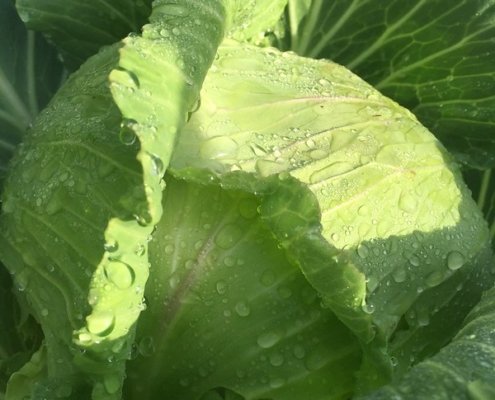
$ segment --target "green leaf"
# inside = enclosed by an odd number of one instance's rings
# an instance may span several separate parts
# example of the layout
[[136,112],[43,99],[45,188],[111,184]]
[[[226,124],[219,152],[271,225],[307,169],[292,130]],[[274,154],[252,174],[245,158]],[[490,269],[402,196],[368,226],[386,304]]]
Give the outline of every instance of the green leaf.
[[319,58],[327,58],[345,65],[382,92],[410,110],[463,162],[473,166],[488,168],[495,166],[493,131],[495,121],[495,111],[493,94],[495,86],[493,40],[495,29],[493,25],[495,6],[492,2],[463,0],[452,4],[449,0],[408,1],[396,0],[387,2],[335,0],[329,7],[325,1],[313,0],[303,19],[296,13],[296,19],[289,13],[291,30],[296,26],[300,35],[292,35],[291,49],[302,55]]
[[[126,310],[114,324],[111,316],[106,331],[100,330],[92,320],[84,321],[91,307],[98,309],[97,299],[89,288],[92,275],[108,247],[104,247],[104,232],[111,217],[118,217],[132,227],[134,241],[129,240],[126,232],[119,232],[115,239],[130,245],[139,240],[144,242],[152,227],[140,227],[133,215],[143,208],[145,198],[140,165],[136,159],[137,147],[121,144],[118,134],[121,116],[112,99],[106,82],[109,73],[117,62],[117,47],[112,47],[88,61],[59,91],[48,107],[41,113],[36,122],[17,149],[6,185],[0,222],[3,244],[0,248],[0,256],[14,278],[16,288],[26,296],[27,301],[22,305],[25,313],[32,313],[40,323],[44,333],[47,350],[48,374],[36,385],[39,389],[52,387],[54,383],[65,380],[76,385],[81,382],[80,373],[73,362],[74,355],[73,332],[88,323],[93,334],[88,340],[99,335],[103,346],[116,341],[123,348],[115,347],[117,361],[104,371],[109,375],[123,371],[123,364],[126,358],[125,340],[121,329],[122,325],[133,325],[142,296],[132,285],[144,285],[148,268],[136,262],[129,274],[133,279],[127,281],[113,276],[114,268],[107,273],[105,283],[117,311],[119,302],[126,301]],[[119,268],[128,262],[127,255],[119,252],[108,260]],[[76,335],[79,341],[87,337]],[[93,368],[92,373],[98,376],[98,371]],[[127,252],[133,254],[130,247]]]
[[255,0],[257,1],[234,0],[229,8],[231,11],[231,24],[229,28],[228,36],[236,39],[242,41],[251,39],[257,42],[262,40],[269,29],[276,25],[280,18],[286,5],[288,0]]
[[394,399],[403,400],[426,398],[451,399],[455,392],[455,398],[461,400],[487,400],[493,398],[495,391],[495,378],[493,372],[495,365],[495,315],[494,311],[495,301],[495,290],[493,288],[484,294],[481,301],[468,315],[461,330],[450,344],[444,348],[435,356],[417,365],[408,373],[390,384],[367,396],[358,398],[362,400]]
[[344,68],[329,62],[303,59],[292,54],[225,41],[204,83],[201,106],[184,129],[171,163],[176,174],[197,181],[220,180],[223,186],[253,191],[263,196],[261,214],[267,224],[322,297],[324,301],[360,339],[364,350],[380,371],[373,374],[366,363],[361,377],[372,386],[389,376],[407,370],[411,363],[435,352],[452,337],[464,317],[493,279],[484,262],[490,256],[487,228],[462,179],[457,166],[442,146],[410,113],[382,95]]
[[137,358],[128,363],[125,397],[154,400],[167,392],[167,398],[195,400],[216,387],[230,388],[247,400],[264,398],[275,399],[301,398],[320,399],[340,399],[352,394],[353,374],[360,366],[361,356],[359,345],[350,332],[330,310],[321,308],[317,293],[305,279],[298,267],[288,262],[285,254],[264,224],[258,212],[259,199],[250,193],[225,190],[216,185],[207,186],[179,181],[168,177],[163,206],[165,216],[158,225],[149,246],[151,269],[146,289],[147,307],[140,317],[136,339]]
[[8,163],[16,146],[21,140],[26,130],[32,123],[39,111],[46,105],[64,78],[64,72],[60,63],[57,59],[56,51],[38,34],[27,31],[18,16],[11,0],[0,0],[0,183],[8,171]]
[[28,28],[32,30],[43,32],[48,39],[57,45],[67,67],[72,70],[76,69],[88,58],[97,53],[102,46],[113,44],[126,36],[131,32],[138,33],[150,14],[151,6],[151,0],[136,1],[132,0],[114,0],[108,1],[88,0],[83,2],[59,0],[17,0],[16,5],[20,16]]

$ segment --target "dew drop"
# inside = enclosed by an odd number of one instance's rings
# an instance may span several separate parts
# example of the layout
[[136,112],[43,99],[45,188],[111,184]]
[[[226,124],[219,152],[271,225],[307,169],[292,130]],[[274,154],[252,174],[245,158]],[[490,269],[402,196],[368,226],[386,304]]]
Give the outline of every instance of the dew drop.
[[269,384],[270,388],[275,389],[279,388],[285,385],[286,383],[286,379],[282,378],[277,378],[275,379],[271,379],[269,382]]
[[320,346],[315,349],[311,351],[307,358],[306,357],[305,364],[306,368],[310,371],[315,371],[324,367],[328,363],[330,358],[328,352],[328,350],[321,346]]
[[239,147],[238,143],[233,139],[229,137],[223,136],[217,136],[204,141],[201,145],[199,150],[199,154],[201,158],[206,159],[222,159],[235,158]]
[[276,367],[281,366],[284,362],[284,356],[280,353],[276,352],[272,354],[271,354],[269,358],[270,364]]
[[363,258],[363,259],[368,257],[369,255],[369,249],[366,245],[362,244],[358,247],[357,252],[359,256],[359,257]]
[[110,334],[113,330],[115,326],[115,314],[111,311],[108,310],[104,311],[98,311],[94,312],[87,317],[86,316],[87,327],[89,332],[101,336],[106,336]]
[[362,306],[362,310],[367,314],[373,314],[375,310],[375,306],[372,304],[365,304]]
[[293,353],[296,358],[300,359],[304,358],[306,353],[304,347],[301,345],[298,344],[293,347]]
[[220,230],[215,237],[214,241],[216,245],[222,249],[227,250],[231,248],[238,243],[243,234],[242,230],[239,226],[232,224],[228,224],[223,226]]
[[462,267],[465,263],[465,259],[464,255],[456,251],[453,251],[448,254],[447,259],[447,265],[450,270],[456,270]]
[[227,285],[225,281],[221,280],[216,283],[216,290],[218,294],[222,295],[226,293],[227,291]]
[[155,346],[153,338],[150,336],[144,336],[139,343],[138,348],[139,354],[140,354],[145,357],[149,357],[153,355],[155,352]]
[[288,288],[283,286],[280,286],[277,288],[277,292],[282,299],[287,299],[291,297],[292,295],[292,290]]
[[155,175],[158,176],[162,175],[164,172],[164,165],[161,159],[158,155],[150,153],[147,153],[148,156],[150,161],[151,172]]
[[417,206],[417,202],[416,198],[411,195],[407,193],[403,193],[400,195],[399,202],[399,208],[406,212],[413,212],[416,210]]
[[276,276],[274,272],[273,271],[268,269],[269,270],[265,270],[260,277],[260,281],[262,284],[263,285],[268,287],[274,284],[276,280]]
[[135,274],[133,268],[129,265],[121,261],[111,259],[105,264],[104,269],[105,275],[109,281],[111,281],[117,288],[122,289],[126,289],[130,287],[134,282],[135,278]]
[[248,302],[244,300],[240,300],[235,306],[235,310],[238,315],[242,317],[245,317],[249,315],[250,313],[250,308]]
[[109,373],[111,374],[105,374],[104,377],[104,384],[106,391],[110,394],[114,394],[118,392],[121,386],[121,379],[120,379],[118,374],[113,374]]
[[124,119],[121,124],[120,130],[119,133],[119,140],[120,140],[122,144],[129,146],[135,143],[136,139],[136,135],[134,131],[133,127],[137,125],[137,121],[130,119]]
[[272,347],[282,339],[283,335],[284,334],[280,331],[268,331],[270,332],[265,332],[258,336],[257,341],[258,346],[262,348],[270,348]]
[[118,251],[119,246],[117,241],[113,239],[109,240],[104,244],[104,250],[108,252],[115,252],[117,249]]
[[443,282],[444,278],[444,273],[441,271],[433,271],[426,276],[425,280],[425,284],[429,287],[434,287],[438,285]]
[[310,178],[310,182],[314,184],[323,181],[327,180],[335,176],[342,175],[354,169],[354,167],[351,163],[347,162],[335,162],[311,174]]
[[405,266],[399,266],[395,268],[392,273],[392,278],[393,278],[395,282],[400,283],[405,281],[407,277],[407,273],[405,268],[403,267]]

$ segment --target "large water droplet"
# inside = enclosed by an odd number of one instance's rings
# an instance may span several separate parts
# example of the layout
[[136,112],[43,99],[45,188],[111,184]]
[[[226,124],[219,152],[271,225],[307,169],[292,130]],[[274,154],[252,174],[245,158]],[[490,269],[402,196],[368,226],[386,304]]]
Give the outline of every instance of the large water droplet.
[[236,158],[239,146],[237,142],[233,139],[229,137],[223,136],[216,136],[205,141],[201,144],[199,152],[200,157],[204,159],[225,159]]
[[265,332],[258,336],[257,340],[257,344],[262,348],[270,348],[272,347],[281,340],[283,336],[283,332],[279,330],[280,331],[271,331]]
[[276,280],[276,276],[274,272],[271,270],[268,269],[264,271],[260,277],[260,282],[265,286],[270,286],[274,284]]
[[328,353],[328,350],[322,346],[319,346],[311,351],[307,358],[306,357],[305,364],[306,368],[310,371],[315,371],[324,367],[328,363],[331,358]]
[[216,290],[218,294],[222,295],[226,293],[227,291],[227,285],[225,281],[221,280],[216,283]]
[[139,353],[145,357],[149,357],[154,354],[155,350],[155,346],[153,338],[150,336],[144,336],[139,343],[138,348]]
[[351,163],[347,162],[336,162],[311,174],[310,178],[310,182],[314,184],[332,178],[332,177],[344,174],[354,169],[354,167]]
[[121,261],[117,260],[109,259],[109,262],[106,263],[104,269],[106,277],[120,289],[126,289],[130,287],[134,282],[135,278],[135,274],[133,268],[129,265]]
[[111,374],[105,374],[104,377],[104,384],[106,391],[110,394],[114,394],[118,392],[121,386],[121,380],[118,374],[113,374],[109,373]]
[[89,332],[101,336],[106,336],[110,334],[113,330],[115,325],[115,314],[111,311],[107,310],[105,311],[98,311],[94,312],[86,318],[87,326]]
[[417,200],[415,197],[408,193],[403,193],[400,195],[399,202],[399,208],[406,212],[413,212],[416,210],[417,206]]
[[232,224],[228,224],[223,226],[220,230],[215,237],[214,241],[217,246],[225,250],[232,248],[239,241],[243,234],[242,230],[239,226]]
[[456,270],[462,267],[465,263],[465,259],[464,255],[456,251],[453,251],[448,254],[447,259],[447,265],[450,270]]
[[165,168],[163,163],[161,159],[158,155],[150,153],[147,153],[149,160],[150,169],[153,174],[157,176],[161,176],[164,172]]
[[425,280],[425,284],[429,287],[433,287],[438,285],[444,281],[444,273],[441,271],[433,271],[426,276]]
[[405,281],[407,277],[407,272],[404,266],[400,265],[393,270],[392,274],[392,278],[393,278],[395,282],[400,283]]
[[293,347],[293,353],[296,358],[301,359],[305,357],[306,352],[303,346],[298,344]]
[[284,361],[284,357],[281,353],[277,352],[273,353],[272,353],[269,358],[270,364],[274,366],[280,366],[282,365]]
[[235,310],[238,315],[242,317],[245,317],[249,315],[250,313],[250,308],[248,302],[244,300],[240,300],[235,306]]
[[136,135],[134,131],[133,127],[137,125],[137,121],[129,119],[124,119],[121,124],[121,127],[119,133],[119,138],[121,142],[122,143],[129,146],[135,143],[136,139]]

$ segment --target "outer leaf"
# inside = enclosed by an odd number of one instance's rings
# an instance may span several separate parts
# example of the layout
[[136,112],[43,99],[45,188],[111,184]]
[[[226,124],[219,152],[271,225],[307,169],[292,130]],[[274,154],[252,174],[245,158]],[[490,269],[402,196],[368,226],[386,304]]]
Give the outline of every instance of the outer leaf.
[[[413,112],[461,161],[474,166],[491,167],[495,165],[493,129],[495,122],[494,100],[495,76],[492,68],[495,58],[493,38],[495,34],[493,19],[495,15],[495,4],[491,1],[459,1],[454,4],[448,0],[403,1],[399,0],[383,2],[373,0],[357,1],[336,0],[330,3],[320,0],[313,0],[305,18],[297,28],[302,34],[292,37],[291,49],[302,55],[333,60],[347,66],[386,95],[394,99]],[[301,17],[295,20],[289,13],[291,30]]]
[[[206,186],[178,181],[168,177],[164,200],[164,217],[160,222],[149,246],[151,266],[150,277],[146,287],[147,309],[140,316],[137,339],[137,359],[128,363],[127,398],[134,399],[196,400],[215,387],[230,388],[247,400],[263,398],[277,400],[302,399],[341,399],[352,395],[354,375],[360,364],[361,353],[355,338],[330,310],[321,309],[316,293],[295,265],[291,265],[268,229],[264,226],[258,213],[259,199],[248,193],[224,190],[217,186]],[[218,390],[208,395],[218,399]]]
[[27,32],[22,22],[17,15],[12,0],[0,0],[0,181],[2,181],[8,169],[8,162],[12,156],[15,146],[20,142],[23,135],[38,113],[46,104],[60,84],[64,76],[62,66],[56,58],[56,52],[40,35],[32,32]]
[[[487,229],[461,178],[456,165],[440,144],[411,114],[383,96],[345,69],[332,63],[307,60],[271,49],[262,50],[229,42],[220,49],[220,54],[205,82],[201,108],[186,127],[171,164],[182,175],[193,178],[198,176],[193,169],[209,169],[211,175],[221,177],[224,187],[237,187],[263,194],[262,215],[276,235],[323,297],[325,302],[360,338],[370,357],[381,366],[384,375],[405,370],[415,360],[438,350],[450,337],[481,293],[493,280],[483,260],[489,257]],[[236,178],[235,171],[244,171],[258,178],[258,183],[247,184],[246,177]],[[364,368],[364,375],[372,380],[376,377]],[[424,346],[424,337],[433,337],[429,346]]]
[[83,2],[59,0],[16,0],[16,6],[22,19],[29,29],[43,32],[49,40],[56,44],[60,51],[67,67],[72,70],[77,69],[87,58],[97,53],[102,46],[115,43],[131,32],[139,32],[141,27],[147,20],[151,7],[151,0],[136,1],[132,0],[112,0],[108,1],[88,0]]
[[[142,295],[135,287],[144,285],[148,271],[146,263],[133,262],[136,241],[145,241],[152,227],[141,227],[133,217],[143,208],[145,197],[140,166],[136,159],[136,146],[126,146],[119,141],[118,133],[121,117],[111,98],[106,78],[117,61],[117,49],[113,47],[92,59],[61,89],[18,148],[3,199],[3,214],[0,222],[4,245],[0,247],[2,260],[14,276],[16,288],[26,296],[26,313],[31,312],[40,323],[44,332],[47,349],[48,374],[34,386],[38,392],[32,394],[35,398],[62,381],[69,382],[74,391],[66,391],[66,396],[75,396],[80,384],[87,385],[87,378],[81,379],[73,361],[75,347],[72,343],[73,331],[85,325],[85,318],[91,306],[99,311],[99,302],[105,300],[101,293],[89,292],[90,304],[88,304],[88,291],[91,277],[106,250],[115,250],[115,241],[104,246],[104,232],[109,219],[115,215],[128,230],[115,232],[114,240],[128,246],[113,254],[106,265],[103,283],[112,299],[116,312],[124,300],[126,307],[117,318],[104,309],[97,319],[93,316],[86,321],[93,336],[78,335],[77,340],[87,343],[98,337],[101,345],[113,347],[115,362],[106,368],[103,375],[112,377],[117,383],[107,383],[101,398],[115,397],[120,387],[119,374],[123,374],[123,363],[128,353],[125,336],[138,314]],[[98,376],[99,371],[94,367],[91,372]]]
[[374,400],[385,399],[409,400],[424,398],[468,400],[488,400],[493,398],[495,394],[495,377],[493,373],[495,366],[495,315],[494,311],[495,301],[495,288],[485,293],[480,302],[470,313],[464,322],[464,326],[451,343],[430,359],[422,362],[401,378],[373,393],[360,399]]

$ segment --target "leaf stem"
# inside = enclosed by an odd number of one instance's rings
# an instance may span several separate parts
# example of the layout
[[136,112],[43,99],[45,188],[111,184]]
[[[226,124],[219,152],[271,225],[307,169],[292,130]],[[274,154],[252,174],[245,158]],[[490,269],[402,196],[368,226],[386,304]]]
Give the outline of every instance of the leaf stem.
[[34,31],[28,31],[27,34],[26,69],[27,93],[27,98],[29,110],[31,116],[35,116],[39,113],[38,106],[36,95],[36,89],[35,56],[35,43],[36,39]]
[[487,192],[491,176],[491,169],[486,169],[483,173],[480,190],[478,196],[477,202],[478,206],[482,211],[484,207],[486,199]]

